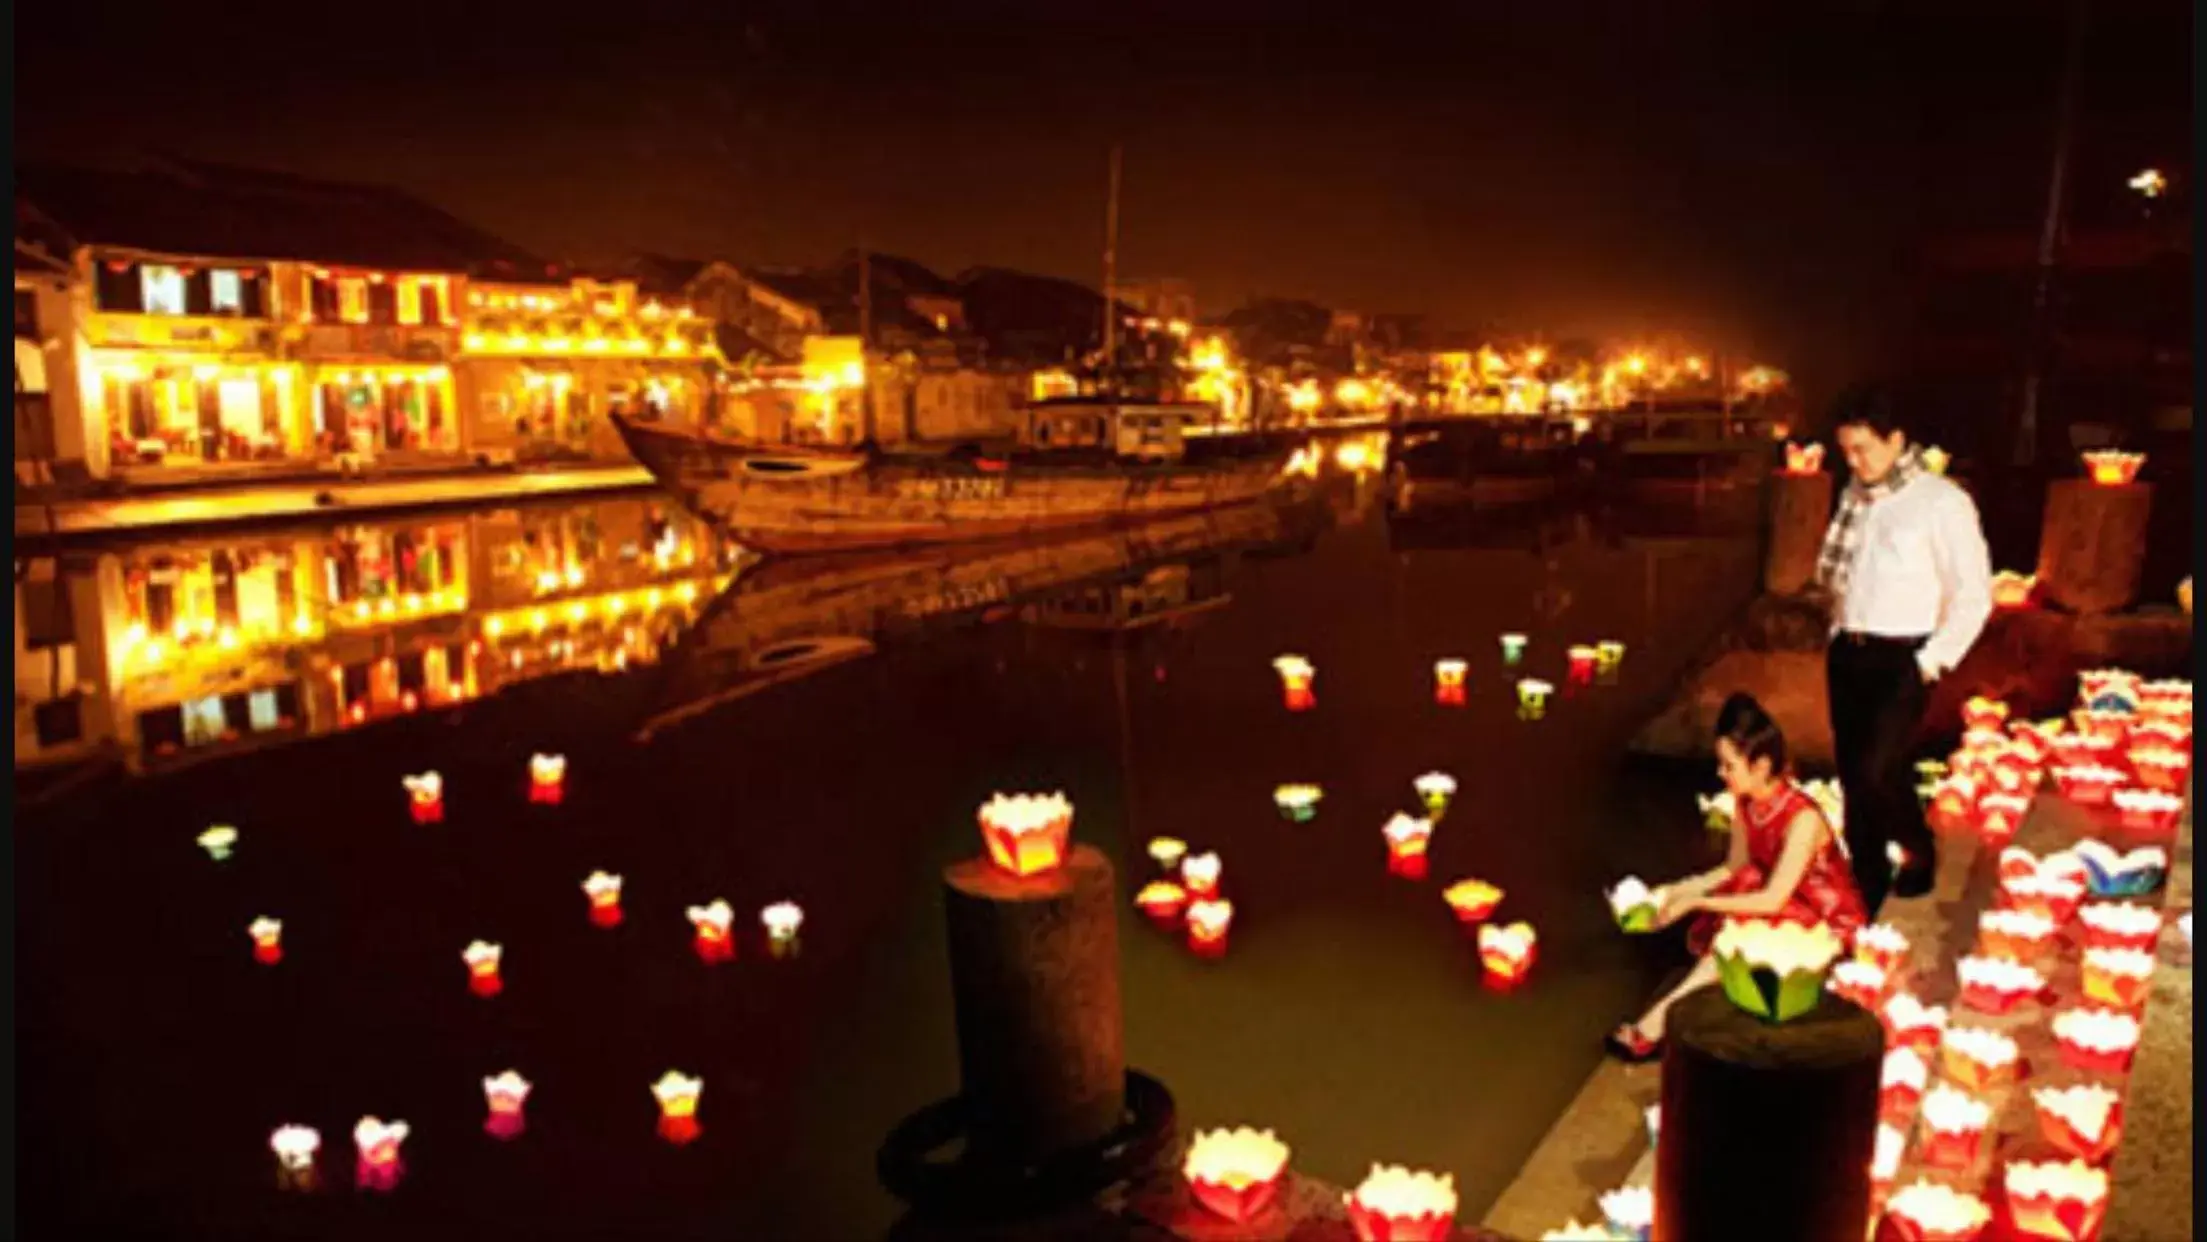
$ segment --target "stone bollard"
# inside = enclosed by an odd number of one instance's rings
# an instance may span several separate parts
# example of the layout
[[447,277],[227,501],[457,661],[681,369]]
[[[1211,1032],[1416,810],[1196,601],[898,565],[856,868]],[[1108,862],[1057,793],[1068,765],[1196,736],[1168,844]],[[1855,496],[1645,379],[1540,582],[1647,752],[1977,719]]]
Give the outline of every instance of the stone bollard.
[[2049,483],[2037,573],[2038,591],[2051,605],[2079,615],[2096,615],[2121,611],[2138,600],[2152,498],[2151,484],[2099,484],[2086,479],[2063,479]]
[[1770,477],[1769,528],[1763,579],[1764,589],[1774,595],[1796,595],[1813,582],[1823,540],[1833,509],[1833,476],[1820,471],[1812,474],[1775,473]]
[[1856,1005],[1826,995],[1815,1010],[1783,1025],[1770,1025],[1734,1006],[1717,987],[1683,996],[1671,1010],[1661,1081],[1662,1120],[1656,1156],[1654,1242],[1701,1242],[1723,1238],[1753,1238],[1770,1242],[1863,1242],[1872,1216],[1871,1182],[1884,1037],[1877,1017]]

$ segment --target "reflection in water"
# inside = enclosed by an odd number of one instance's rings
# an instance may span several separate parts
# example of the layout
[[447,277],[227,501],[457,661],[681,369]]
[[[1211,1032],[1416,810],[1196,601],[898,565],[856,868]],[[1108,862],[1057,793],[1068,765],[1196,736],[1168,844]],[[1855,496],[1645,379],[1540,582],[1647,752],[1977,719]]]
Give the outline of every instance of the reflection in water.
[[738,556],[657,496],[313,526],[77,552],[18,566],[17,693],[18,766],[111,753],[134,772],[456,704],[547,674],[582,669],[613,671],[653,659],[735,569]]

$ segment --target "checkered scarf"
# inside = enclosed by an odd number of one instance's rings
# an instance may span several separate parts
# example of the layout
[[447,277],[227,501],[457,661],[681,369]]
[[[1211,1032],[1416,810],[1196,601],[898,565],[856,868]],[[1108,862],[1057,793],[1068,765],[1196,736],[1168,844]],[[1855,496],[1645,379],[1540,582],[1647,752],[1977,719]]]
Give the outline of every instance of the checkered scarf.
[[1867,513],[1874,502],[1895,493],[1915,478],[1922,468],[1919,448],[1911,444],[1896,460],[1885,476],[1875,484],[1865,484],[1859,478],[1851,480],[1844,492],[1837,512],[1828,528],[1819,555],[1815,581],[1831,594],[1835,601],[1844,597],[1857,556]]

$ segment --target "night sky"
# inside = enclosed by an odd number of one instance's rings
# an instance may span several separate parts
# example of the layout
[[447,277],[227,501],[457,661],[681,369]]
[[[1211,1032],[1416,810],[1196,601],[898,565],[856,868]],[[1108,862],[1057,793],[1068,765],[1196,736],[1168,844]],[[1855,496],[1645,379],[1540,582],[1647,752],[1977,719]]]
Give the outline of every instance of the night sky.
[[[543,3],[135,6],[107,0],[34,0],[17,8],[17,137],[28,155],[64,158],[152,149],[403,186],[540,252],[591,263],[642,250],[751,262],[820,263],[865,239],[947,271],[991,263],[1098,281],[1107,149],[1126,145],[1121,274],[1190,277],[1207,314],[1268,293],[1375,311],[1426,311],[1444,325],[1610,336],[1676,330],[1814,373],[1853,368],[1872,355],[1912,242],[1948,226],[2034,225],[2043,203],[2066,3],[1460,3],[1418,12],[1375,5],[832,3],[591,6],[572,18]],[[2189,6],[2174,0],[2097,0],[2086,43],[2079,178],[2097,184],[2148,163],[2181,164],[2189,146]]]

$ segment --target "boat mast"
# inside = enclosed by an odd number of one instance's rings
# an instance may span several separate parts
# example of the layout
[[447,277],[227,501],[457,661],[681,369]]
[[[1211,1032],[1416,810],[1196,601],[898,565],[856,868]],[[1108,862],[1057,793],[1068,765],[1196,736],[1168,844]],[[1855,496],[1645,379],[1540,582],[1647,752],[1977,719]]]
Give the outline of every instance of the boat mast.
[[1116,273],[1122,150],[1116,141],[1110,149],[1105,244],[1103,255],[1103,320],[1102,335],[1104,375],[1110,390],[1116,390],[1116,348],[1117,344]]

